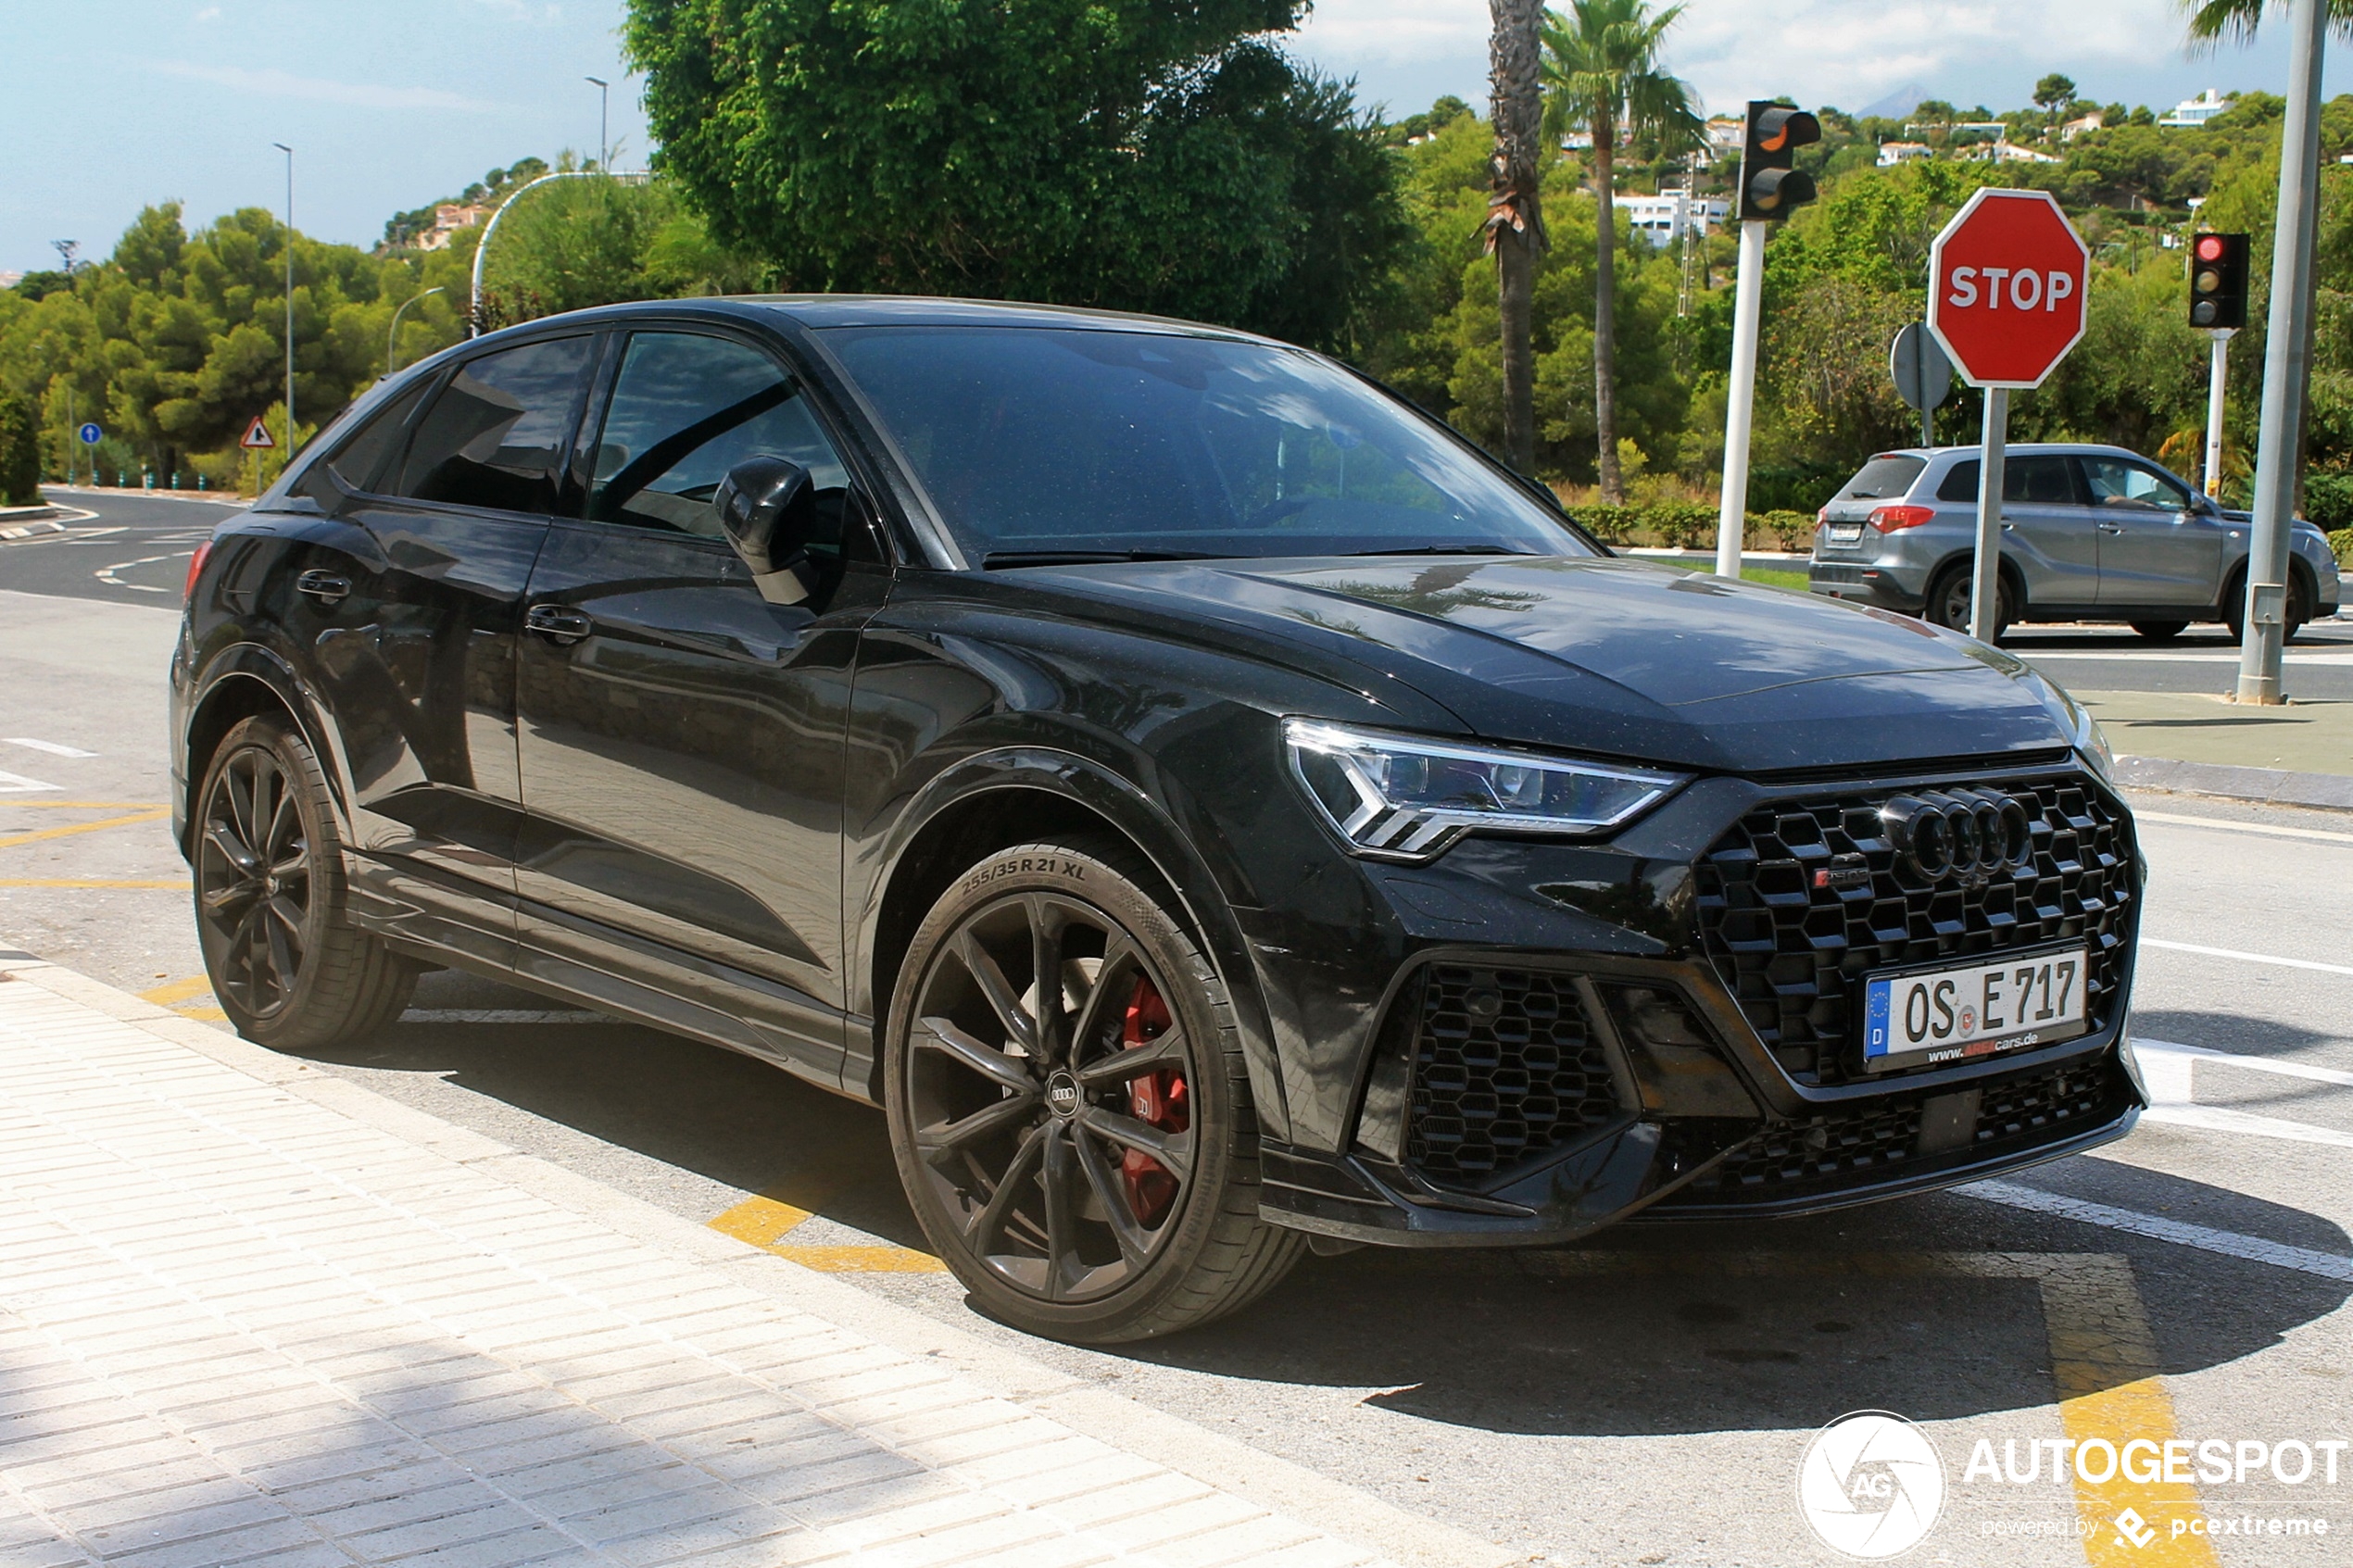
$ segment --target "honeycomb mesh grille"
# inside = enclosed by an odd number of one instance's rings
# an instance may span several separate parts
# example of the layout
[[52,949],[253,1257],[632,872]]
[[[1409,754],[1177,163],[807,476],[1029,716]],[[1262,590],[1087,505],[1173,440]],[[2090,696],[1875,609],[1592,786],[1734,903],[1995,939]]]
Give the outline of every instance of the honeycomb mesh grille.
[[2115,1119],[2125,1108],[2127,1092],[2112,1055],[2089,1062],[2076,1062],[1982,1088],[1972,1144],[1923,1156],[1918,1147],[1925,1105],[1937,1091],[1913,1091],[1875,1098],[1867,1104],[1769,1130],[1746,1150],[1663,1200],[1662,1208],[1771,1202],[1813,1192],[1900,1178],[1906,1167],[1929,1162],[1972,1162],[2056,1143]]
[[[1975,957],[2078,938],[2088,946],[2086,1001],[2094,1030],[2112,1021],[2133,915],[2132,844],[2125,820],[2086,780],[2064,777],[1970,780],[1967,787],[2015,795],[2027,808],[2032,863],[1977,886],[1923,882],[1889,839],[1878,813],[1887,799],[1938,787],[1769,802],[1753,809],[1721,838],[1696,868],[1698,922],[1705,953],[1762,1041],[1799,1082],[1830,1085],[1862,1075],[1857,1023],[1863,977],[1873,971]],[[1844,888],[1817,886],[1813,872],[1861,858],[1869,877]]]
[[1620,1107],[1610,1066],[1569,975],[1433,965],[1421,991],[1407,1147],[1407,1162],[1428,1179],[1459,1185],[1482,1182],[1618,1118]]

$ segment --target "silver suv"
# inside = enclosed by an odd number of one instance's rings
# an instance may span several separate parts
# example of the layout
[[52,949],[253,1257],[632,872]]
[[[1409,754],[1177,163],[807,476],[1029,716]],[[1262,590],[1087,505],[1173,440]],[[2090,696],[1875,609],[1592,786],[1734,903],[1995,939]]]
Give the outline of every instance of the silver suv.
[[[2251,525],[2249,513],[2222,510],[2156,463],[2120,447],[2085,445],[2011,445],[2005,466],[1999,626],[2018,621],[2122,621],[2151,640],[2172,638],[2193,621],[2221,621],[2240,634]],[[1970,564],[1981,464],[1977,447],[1895,450],[1876,455],[1820,511],[1808,579],[1814,593],[1886,607],[1965,631],[1972,596]],[[2334,614],[2340,603],[2339,568],[2322,531],[2299,519],[2294,523],[2287,636],[2312,619]]]

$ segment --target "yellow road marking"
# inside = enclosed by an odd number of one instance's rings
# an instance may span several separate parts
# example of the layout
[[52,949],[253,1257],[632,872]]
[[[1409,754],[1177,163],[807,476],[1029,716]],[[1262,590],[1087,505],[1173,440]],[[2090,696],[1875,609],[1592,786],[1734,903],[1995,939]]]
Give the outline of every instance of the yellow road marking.
[[[826,1246],[785,1244],[783,1237],[813,1216],[813,1210],[763,1194],[747,1199],[707,1223],[710,1228],[816,1271],[844,1273],[942,1273],[946,1265],[930,1254],[894,1246]],[[800,1191],[794,1194],[816,1202],[813,1191]]]
[[[1530,1273],[1579,1277],[1692,1273],[1740,1277],[1916,1276],[1923,1273],[2033,1281],[2039,1287],[2063,1429],[2078,1445],[2097,1437],[2119,1453],[2136,1439],[2146,1440],[2158,1457],[2179,1432],[2171,1399],[2161,1379],[2154,1337],[2129,1260],[2118,1254],[1978,1253],[1787,1254],[1758,1252],[1693,1256],[1568,1251],[1527,1253],[1518,1262]],[[2173,1521],[2203,1518],[2203,1506],[2195,1485],[2127,1480],[2121,1463],[2106,1482],[2073,1481],[2083,1550],[2092,1568],[2214,1568],[2220,1561],[2208,1536],[2172,1531]],[[2129,1508],[2156,1534],[2144,1548],[2126,1540],[2115,1521]]]
[[166,803],[119,801],[9,801],[0,804],[0,809],[133,809],[169,812],[170,807]]
[[211,991],[209,977],[202,974],[170,982],[138,994],[141,999],[159,1006],[171,1007],[198,996],[209,996]]
[[228,1015],[220,1008],[210,1006],[179,1008],[171,1010],[180,1015],[198,1022],[228,1022]]
[[0,887],[91,889],[149,889],[188,892],[193,884],[186,880],[138,879],[95,880],[91,879],[0,879]]
[[152,822],[169,815],[169,807],[154,807],[133,814],[30,832],[0,838],[0,848],[121,826]]

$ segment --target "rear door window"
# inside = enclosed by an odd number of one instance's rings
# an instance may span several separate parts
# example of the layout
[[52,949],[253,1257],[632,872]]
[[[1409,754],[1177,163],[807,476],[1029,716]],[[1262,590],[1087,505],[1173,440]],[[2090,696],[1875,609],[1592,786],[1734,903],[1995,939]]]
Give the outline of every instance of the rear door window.
[[371,415],[356,433],[342,444],[328,461],[335,475],[348,489],[367,492],[388,459],[398,446],[408,423],[433,378],[427,376]]
[[460,365],[417,424],[396,483],[384,486],[389,493],[412,499],[522,513],[550,513],[558,509],[563,459],[588,366],[592,338],[585,335],[527,344],[472,359]]
[[1926,466],[1926,458],[1899,454],[1888,454],[1871,458],[1840,493],[1839,499],[1871,500],[1895,499],[1906,495]]
[[[2065,457],[2037,456],[2010,458],[2004,466],[2004,499],[2006,503],[2065,506],[2078,504],[2079,499]],[[1977,500],[1981,471],[1980,460],[1970,459],[1957,463],[1941,483],[1937,494],[1939,501],[1966,503]]]

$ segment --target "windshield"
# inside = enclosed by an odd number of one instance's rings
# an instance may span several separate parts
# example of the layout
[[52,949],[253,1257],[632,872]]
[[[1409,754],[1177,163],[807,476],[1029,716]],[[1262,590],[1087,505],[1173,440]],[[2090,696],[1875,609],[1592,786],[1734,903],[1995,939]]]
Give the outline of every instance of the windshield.
[[1458,551],[1592,555],[1563,522],[1450,433],[1356,378],[1305,353],[1254,344],[1138,332],[950,326],[832,329],[825,336],[974,562],[1000,566],[1043,559],[1271,556]]

